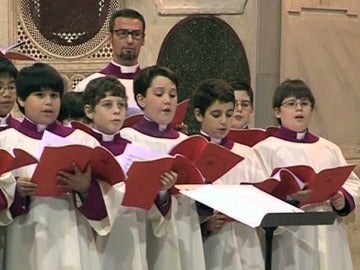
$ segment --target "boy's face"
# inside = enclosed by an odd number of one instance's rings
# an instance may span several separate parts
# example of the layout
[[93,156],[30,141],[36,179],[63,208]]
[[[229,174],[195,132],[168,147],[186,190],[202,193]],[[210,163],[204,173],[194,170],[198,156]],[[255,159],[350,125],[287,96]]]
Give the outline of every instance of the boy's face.
[[58,116],[60,108],[61,103],[60,94],[48,88],[41,91],[32,92],[24,101],[18,98],[18,102],[20,106],[24,108],[25,114],[30,120],[37,124],[43,125],[47,125],[51,124],[55,122]]
[[250,122],[252,111],[253,113],[253,107],[250,101],[250,98],[245,90],[235,90],[234,92],[236,101],[234,115],[234,119],[232,124],[232,128],[237,129],[241,129],[247,127]]
[[166,125],[170,124],[174,117],[178,101],[176,85],[168,78],[163,76],[158,76],[153,79],[150,87],[147,90],[145,97],[140,94],[136,97],[139,104],[143,109],[145,116],[154,122],[160,125]]
[[308,99],[297,99],[294,97],[288,97],[284,99],[280,108],[275,108],[274,110],[276,118],[279,118],[281,121],[281,125],[286,128],[293,131],[298,132],[304,132],[308,127],[312,118],[313,110],[311,103]]
[[96,104],[95,108],[91,108],[89,104],[85,105],[85,112],[88,118],[92,120],[94,128],[103,133],[108,134],[113,134],[120,130],[123,124],[124,120],[126,116],[126,102],[124,98],[116,96],[108,95],[102,99]]
[[224,103],[220,103],[219,101],[215,101],[211,106],[209,106],[205,113],[205,115],[201,115],[198,109],[194,109],[194,114],[196,119],[201,125],[201,130],[203,131],[212,137],[218,139],[222,139],[227,136],[232,124],[234,112],[234,105],[232,102]]
[[16,93],[15,80],[14,78],[7,75],[0,75],[0,117],[5,117],[12,110],[16,100]]

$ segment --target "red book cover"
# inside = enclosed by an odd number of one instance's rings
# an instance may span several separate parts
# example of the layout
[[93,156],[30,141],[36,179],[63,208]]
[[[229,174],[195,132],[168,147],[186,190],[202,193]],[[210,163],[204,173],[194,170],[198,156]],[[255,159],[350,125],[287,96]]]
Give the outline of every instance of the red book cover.
[[349,165],[326,169],[323,170],[317,173],[311,167],[304,165],[294,166],[274,169],[273,173],[273,177],[262,182],[253,184],[258,188],[280,199],[285,200],[288,196],[301,190],[304,188],[312,190],[312,193],[306,201],[302,202],[300,206],[308,204],[322,202],[327,200],[334,194],[339,191],[355,167],[355,165]]
[[171,127],[175,129],[176,129],[176,127],[184,122],[186,115],[188,109],[190,105],[190,103],[189,99],[187,99],[183,101],[179,103],[178,103],[174,117],[171,123]]
[[[122,205],[130,207],[135,207],[149,210],[154,202],[155,199],[161,189],[160,178],[163,173],[168,172],[172,170],[178,173],[176,184],[204,184],[203,178],[200,172],[186,157],[180,155],[176,155],[153,160],[141,161],[134,161],[127,172],[126,190]],[[177,194],[178,192],[174,187],[170,190],[173,194]]]
[[38,162],[37,159],[25,151],[21,149],[15,149],[13,150],[14,156],[13,156],[8,152],[4,150],[0,149],[0,175],[4,173],[24,166],[36,163]]
[[0,149],[0,175],[6,172],[11,171],[13,163],[14,163],[14,158],[10,153],[5,150]]
[[237,155],[228,149],[219,145],[209,142],[202,136],[198,135],[193,135],[181,142],[177,145],[170,151],[170,155],[180,154],[188,158],[199,170],[202,174],[205,179],[206,183],[211,183],[222,176],[232,168],[238,163],[243,160],[243,157]]
[[37,196],[57,196],[69,191],[58,186],[58,172],[61,171],[73,172],[73,162],[79,167],[81,171],[84,171],[89,163],[91,164],[93,177],[106,182],[112,185],[119,182],[124,181],[125,177],[121,168],[114,157],[107,149],[100,147],[91,148],[83,145],[66,145],[68,146],[54,147],[45,147],[40,159],[38,166],[36,167],[31,181],[38,184]]
[[256,128],[246,129],[231,129],[228,134],[227,137],[235,142],[252,147],[253,146],[257,143],[265,139],[275,133],[278,129],[277,127],[268,127],[265,129]]
[[21,42],[17,43],[7,47],[7,48],[0,50],[0,58],[5,58],[11,60],[25,60],[36,61],[36,59],[30,56],[17,52],[10,51],[24,44],[26,42],[24,41]]

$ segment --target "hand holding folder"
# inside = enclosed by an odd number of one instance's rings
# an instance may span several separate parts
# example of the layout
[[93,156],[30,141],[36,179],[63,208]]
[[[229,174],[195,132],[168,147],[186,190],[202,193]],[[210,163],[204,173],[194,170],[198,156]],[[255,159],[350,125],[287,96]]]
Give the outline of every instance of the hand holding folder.
[[339,191],[355,167],[355,165],[349,165],[325,169],[317,173],[311,167],[303,165],[294,166],[274,169],[272,176],[274,177],[265,181],[253,184],[258,188],[276,197],[285,200],[289,195],[301,191],[306,185],[306,189],[311,190],[312,192],[309,198],[301,203],[300,206],[308,204],[322,202],[327,200],[334,194]]
[[222,176],[232,168],[238,163],[243,160],[243,157],[237,155],[228,149],[219,145],[209,142],[202,136],[198,135],[194,135],[189,137],[177,145],[170,151],[170,155],[180,154],[186,157],[197,167],[204,177],[207,183],[211,183]]
[[57,196],[68,191],[58,186],[58,172],[60,171],[73,172],[73,162],[79,167],[81,171],[84,171],[90,162],[92,169],[92,174],[95,179],[101,180],[113,185],[125,180],[125,176],[120,166],[114,157],[107,149],[100,147],[91,148],[83,145],[66,145],[68,146],[52,147],[45,147],[43,152],[40,158],[39,163],[35,170],[31,181],[38,184],[37,196]]

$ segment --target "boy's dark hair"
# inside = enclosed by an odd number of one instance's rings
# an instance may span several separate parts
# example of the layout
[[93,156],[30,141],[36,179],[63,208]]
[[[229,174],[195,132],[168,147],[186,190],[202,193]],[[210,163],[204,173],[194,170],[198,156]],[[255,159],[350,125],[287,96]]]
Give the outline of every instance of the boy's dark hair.
[[150,66],[143,69],[137,74],[136,75],[133,82],[134,94],[135,99],[139,107],[141,108],[137,101],[137,95],[140,94],[145,97],[148,89],[151,85],[154,78],[158,76],[162,76],[166,77],[172,81],[175,85],[177,89],[178,87],[178,80],[176,75],[173,71],[166,67],[155,65],[154,66]]
[[67,119],[79,120],[84,118],[85,116],[84,108],[83,103],[83,92],[78,92],[71,91],[64,93],[61,103],[60,111],[57,119],[62,122]]
[[250,85],[245,82],[235,81],[237,82],[231,82],[230,84],[234,90],[235,91],[240,91],[238,90],[244,91],[246,92],[250,99],[251,106],[252,104],[253,106],[254,98],[254,94],[252,89]]
[[109,76],[105,76],[91,80],[87,85],[84,91],[83,96],[83,105],[88,105],[93,109],[99,103],[101,99],[105,98],[108,95],[120,97],[127,101],[126,90],[124,86],[117,78]]
[[[18,76],[16,80],[16,90],[18,98],[19,98],[25,102],[26,98],[34,92],[42,91],[48,89],[50,89],[55,92],[59,93],[61,98],[64,92],[64,82],[61,76],[57,70],[48,64],[42,63],[36,63],[31,66],[22,68],[19,72]],[[19,106],[20,111],[24,114],[24,107]]]
[[293,97],[297,99],[308,99],[311,103],[311,107],[314,108],[315,104],[315,98],[311,90],[308,85],[304,82],[302,80],[298,79],[290,80],[292,79],[287,79],[280,84],[275,91],[273,97],[273,104],[272,102],[273,109],[281,107],[282,103],[285,99],[289,97]]
[[235,105],[235,100],[234,91],[231,85],[223,80],[219,79],[208,79],[201,82],[197,87],[192,96],[192,105],[194,109],[198,108],[201,115],[205,115],[206,110],[216,101],[218,101],[221,103],[226,103],[231,102]]
[[7,76],[16,79],[18,75],[18,71],[14,64],[9,60],[5,58],[0,58],[0,76]]
[[119,17],[129,18],[133,19],[137,19],[141,21],[143,26],[143,33],[145,33],[145,20],[143,16],[137,11],[133,9],[122,9],[115,11],[111,16],[109,22],[109,32],[112,33],[114,29],[113,30],[115,23],[115,19]]

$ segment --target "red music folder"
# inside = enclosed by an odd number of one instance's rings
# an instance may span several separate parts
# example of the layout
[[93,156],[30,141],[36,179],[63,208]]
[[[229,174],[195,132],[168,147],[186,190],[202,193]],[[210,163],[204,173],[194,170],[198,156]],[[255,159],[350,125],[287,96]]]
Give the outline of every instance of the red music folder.
[[15,149],[13,150],[14,156],[12,155],[8,152],[6,150],[0,149],[0,175],[4,173],[24,166],[36,163],[38,162],[34,157],[25,151],[21,149]]
[[284,200],[289,195],[297,192],[305,188],[313,191],[308,199],[300,204],[300,206],[308,204],[322,202],[327,200],[334,194],[339,191],[355,167],[355,165],[349,165],[325,169],[317,173],[311,167],[304,165],[294,166],[274,169],[273,175],[279,174],[279,180],[273,179],[269,179],[263,182],[253,184],[262,190],[269,193],[274,196]]
[[30,56],[17,52],[10,51],[24,44],[26,42],[24,41],[21,42],[17,43],[7,47],[8,48],[2,49],[0,51],[0,58],[5,58],[11,60],[25,60],[36,61],[36,59]]
[[40,158],[39,163],[35,170],[31,181],[38,184],[37,196],[57,196],[69,191],[58,186],[58,172],[61,171],[73,172],[73,162],[79,167],[81,171],[85,171],[88,164],[91,164],[92,172],[92,176],[96,179],[104,181],[112,185],[125,180],[125,175],[119,164],[111,153],[106,149],[100,146],[93,148],[82,145],[66,145],[68,146],[54,147],[45,147],[43,152]]
[[207,141],[203,136],[197,135],[193,135],[181,142],[177,145],[170,151],[170,155],[180,154],[188,158],[199,170],[205,179],[206,183],[211,183],[222,176],[232,168],[238,163],[243,160],[243,157],[239,156],[228,149],[224,147]]
[[257,143],[265,139],[273,134],[280,129],[276,127],[268,127],[265,129],[256,128],[246,129],[231,129],[228,134],[227,137],[235,142],[252,147],[253,146]]
[[[168,172],[172,170],[178,173],[176,184],[203,184],[204,182],[202,175],[198,169],[185,157],[181,155],[176,155],[174,156],[169,156],[153,160],[141,161],[134,161],[127,172],[126,189],[122,204],[124,206],[141,208],[147,210],[149,210],[153,204],[156,197],[161,189],[160,178],[163,173]],[[170,190],[173,194],[178,192],[174,187]]]

